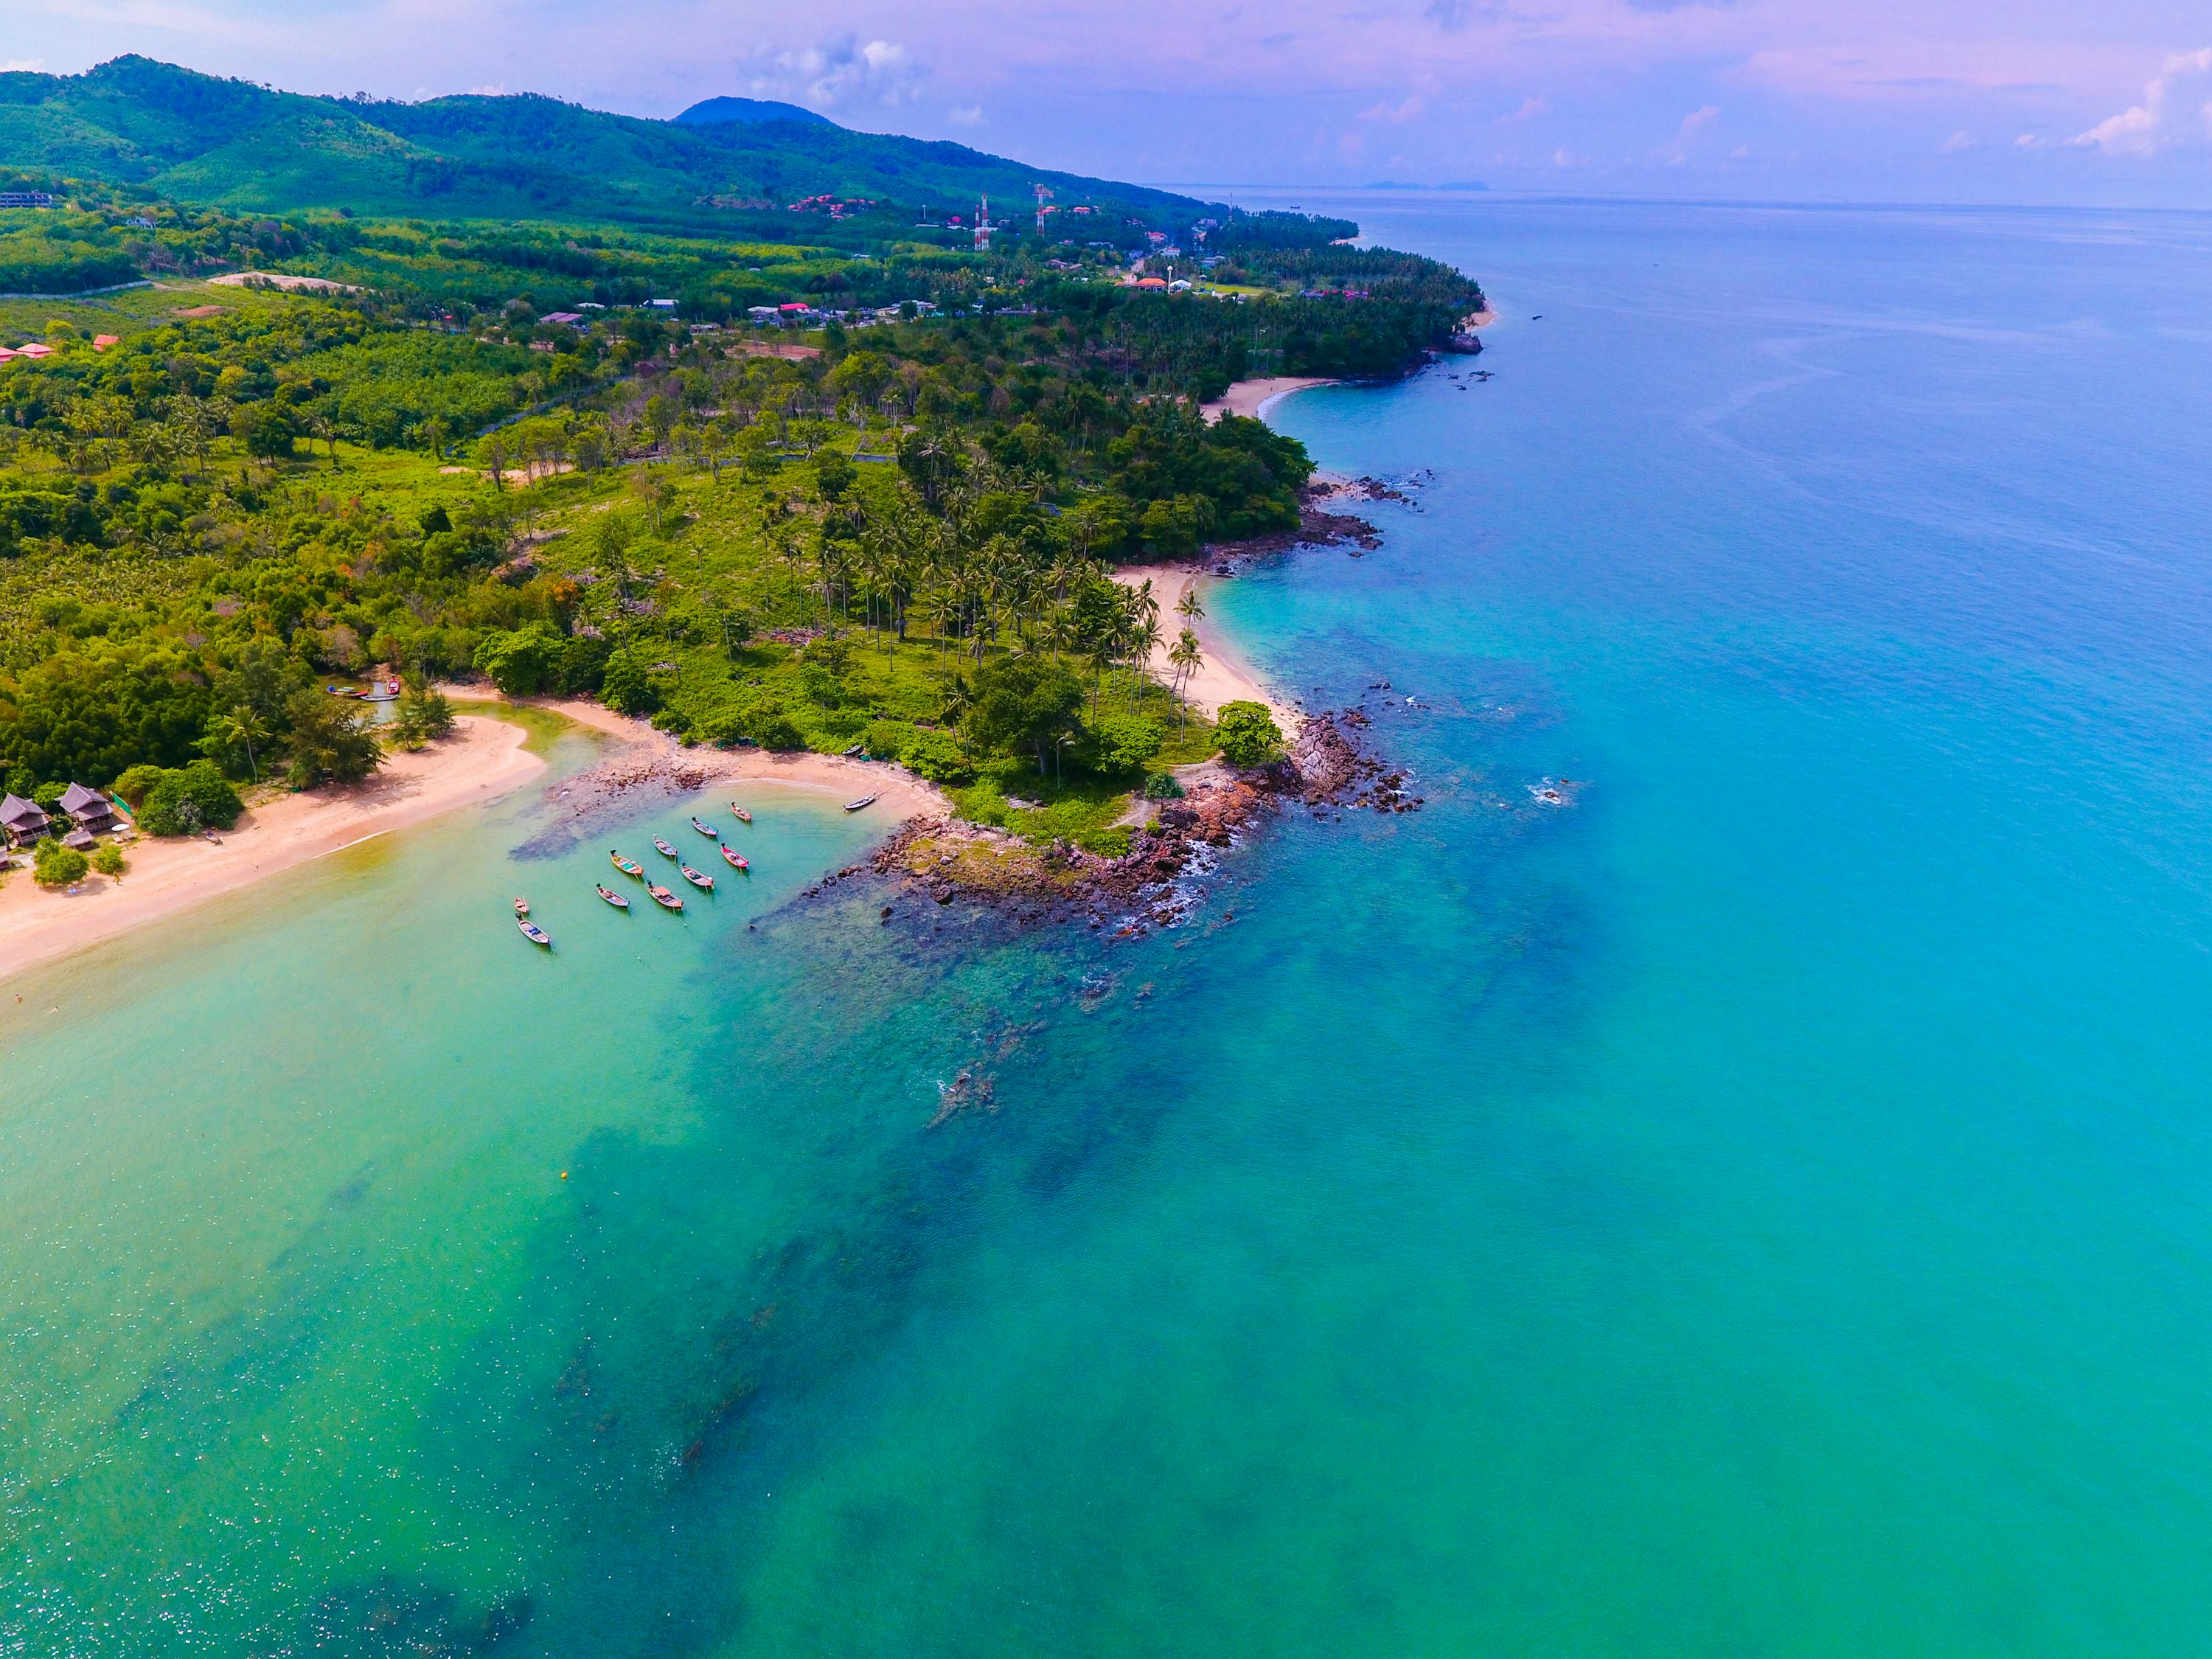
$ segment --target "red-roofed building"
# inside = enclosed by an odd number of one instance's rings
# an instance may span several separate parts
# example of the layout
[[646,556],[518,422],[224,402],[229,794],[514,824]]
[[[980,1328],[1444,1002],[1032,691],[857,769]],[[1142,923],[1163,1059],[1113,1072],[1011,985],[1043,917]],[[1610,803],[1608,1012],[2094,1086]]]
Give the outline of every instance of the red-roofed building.
[[103,351],[120,343],[119,337],[106,334],[94,336],[92,344],[96,351]]
[[31,342],[19,349],[17,354],[21,357],[40,359],[55,355],[54,348],[41,342]]

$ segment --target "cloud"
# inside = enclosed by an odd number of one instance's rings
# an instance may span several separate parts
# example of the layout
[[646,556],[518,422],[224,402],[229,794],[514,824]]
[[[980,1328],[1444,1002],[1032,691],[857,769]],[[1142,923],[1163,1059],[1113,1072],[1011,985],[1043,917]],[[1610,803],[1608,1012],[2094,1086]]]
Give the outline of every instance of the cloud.
[[987,124],[987,117],[981,105],[955,106],[948,112],[947,119],[951,125],[965,127],[979,127]]
[[503,97],[508,95],[507,87],[499,83],[489,83],[470,88],[466,95],[492,97]]
[[2071,140],[2075,146],[2097,149],[2111,155],[2148,156],[2178,145],[2193,145],[2212,141],[2212,46],[2168,57],[2146,88],[2142,102],[2108,118]]
[[1952,133],[1938,148],[1938,154],[1946,155],[1957,154],[1979,148],[1978,141],[1968,131],[1960,130]]
[[1533,94],[1526,97],[1517,109],[1511,112],[1494,118],[1494,124],[1500,125],[1516,123],[1533,119],[1550,113],[1551,106],[1545,97]]
[[857,35],[849,33],[805,48],[775,53],[750,82],[755,95],[799,99],[819,107],[866,104],[896,106],[913,99],[927,71],[914,61],[904,45],[876,38],[861,44]]
[[1386,121],[1396,124],[1401,124],[1418,118],[1425,107],[1425,100],[1419,92],[1409,94],[1401,102],[1394,106],[1386,101],[1377,104],[1361,112],[1358,118],[1364,121]]
[[2013,142],[2015,148],[2026,149],[2039,149],[2044,147],[2045,140],[2039,135],[2030,132],[2024,132],[2016,137]]
[[0,73],[30,72],[42,72],[45,68],[45,61],[42,58],[0,61]]
[[1676,134],[1677,142],[1686,139],[1718,117],[1721,112],[1717,106],[1707,104],[1685,116]]

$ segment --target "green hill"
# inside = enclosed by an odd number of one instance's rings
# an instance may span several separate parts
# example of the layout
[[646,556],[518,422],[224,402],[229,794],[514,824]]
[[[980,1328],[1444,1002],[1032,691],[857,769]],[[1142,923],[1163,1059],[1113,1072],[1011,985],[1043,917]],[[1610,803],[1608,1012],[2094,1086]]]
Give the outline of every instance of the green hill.
[[735,122],[744,123],[788,120],[809,124],[829,124],[827,118],[808,109],[785,102],[723,96],[696,102],[672,118],[677,124],[701,125]]
[[1012,208],[1043,182],[1064,202],[1091,202],[1164,222],[1188,218],[1200,204],[1167,192],[1032,168],[952,143],[858,132],[821,120],[753,118],[657,121],[596,112],[541,95],[457,96],[413,103],[295,95],[128,55],[71,77],[19,71],[0,74],[0,155],[14,169],[143,185],[173,198],[276,211],[340,207],[370,214],[712,224],[719,210],[827,194],[915,204],[963,204],[987,192]]

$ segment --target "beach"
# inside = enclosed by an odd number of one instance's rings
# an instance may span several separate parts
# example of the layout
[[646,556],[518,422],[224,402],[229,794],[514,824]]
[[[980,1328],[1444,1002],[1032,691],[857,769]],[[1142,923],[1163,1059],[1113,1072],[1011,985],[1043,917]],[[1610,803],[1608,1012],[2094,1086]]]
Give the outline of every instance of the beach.
[[[1191,625],[1205,655],[1202,664],[1182,687],[1185,696],[1211,719],[1224,703],[1233,701],[1259,702],[1268,708],[1286,738],[1294,737],[1305,718],[1293,705],[1271,693],[1238,654],[1211,618],[1203,617]],[[1161,605],[1162,638],[1147,659],[1147,669],[1164,684],[1174,684],[1176,671],[1168,653],[1182,623],[1175,609],[1186,593],[1195,590],[1202,598],[1223,580],[1196,563],[1127,565],[1115,569],[1115,580],[1132,588],[1149,580]]]
[[492,800],[543,770],[544,763],[524,747],[528,734],[520,727],[495,719],[462,716],[453,737],[418,752],[393,754],[376,777],[357,786],[282,795],[253,806],[217,843],[195,838],[139,838],[125,849],[129,866],[120,881],[88,876],[73,894],[37,887],[27,868],[18,868],[0,884],[0,975],[9,975],[112,938],[348,846],[464,807]]
[[1225,413],[1249,418],[1263,418],[1267,407],[1279,399],[1298,391],[1338,383],[1331,378],[1279,376],[1243,380],[1231,384],[1223,398],[1201,404],[1200,411],[1207,422],[1216,422]]

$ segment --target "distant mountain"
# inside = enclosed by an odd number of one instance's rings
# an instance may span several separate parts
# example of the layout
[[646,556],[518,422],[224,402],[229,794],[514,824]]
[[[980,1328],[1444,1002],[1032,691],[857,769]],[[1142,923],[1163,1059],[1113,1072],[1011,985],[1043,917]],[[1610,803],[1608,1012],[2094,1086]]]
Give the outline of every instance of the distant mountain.
[[811,124],[835,125],[818,113],[799,106],[775,100],[761,100],[730,96],[719,96],[697,102],[673,118],[674,123],[689,125],[710,125],[730,123],[755,123],[775,121],[792,121]]
[[[718,207],[784,204],[822,193],[918,204],[965,205],[984,192],[1011,207],[1045,183],[1065,205],[1089,201],[1158,222],[1187,221],[1202,204],[1165,191],[1036,169],[951,143],[853,131],[791,106],[752,105],[791,112],[771,118],[657,121],[596,112],[541,95],[452,96],[416,103],[296,95],[127,55],[71,77],[19,71],[0,74],[0,162],[14,168],[145,185],[176,198],[271,210],[332,208],[405,216],[711,223]],[[747,100],[711,100],[688,116]]]

